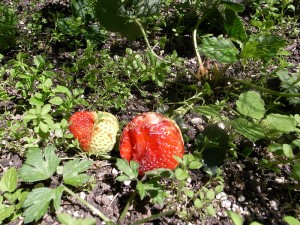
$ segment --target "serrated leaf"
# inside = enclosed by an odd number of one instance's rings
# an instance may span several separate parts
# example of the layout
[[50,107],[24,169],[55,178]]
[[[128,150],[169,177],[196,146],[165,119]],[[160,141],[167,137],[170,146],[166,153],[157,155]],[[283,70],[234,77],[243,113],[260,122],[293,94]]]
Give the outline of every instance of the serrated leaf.
[[226,211],[229,217],[231,218],[235,225],[243,225],[243,221],[244,221],[242,217],[238,214],[234,212],[227,210],[229,211]]
[[242,59],[243,58],[252,58],[257,59],[268,60],[275,56],[279,50],[286,46],[286,41],[280,37],[274,36],[276,35],[262,34],[254,34],[250,36],[249,40],[245,43],[240,55]]
[[85,184],[90,178],[91,177],[86,174],[82,174],[91,166],[92,162],[89,160],[85,160],[76,159],[69,161],[64,165],[63,170],[63,180],[65,184],[68,184],[76,187]]
[[190,161],[189,167],[188,165],[189,169],[198,169],[202,167],[203,165],[201,162],[197,161],[192,161],[191,163]]
[[137,184],[136,189],[137,189],[141,199],[142,200],[144,199],[147,193],[146,190],[145,186],[142,182],[138,181]]
[[75,218],[68,214],[64,213],[60,213],[56,215],[59,222],[63,225],[92,225],[96,224],[96,219],[92,218],[88,218],[80,219]]
[[27,158],[25,162],[19,171],[19,173],[20,179],[26,182],[33,182],[47,179],[51,177],[55,172],[61,160],[55,155],[55,148],[52,146],[48,146],[42,151],[38,148],[33,148],[29,149],[26,155],[26,159]]
[[12,167],[5,171],[1,178],[0,183],[0,190],[3,192],[14,192],[16,190],[18,181],[17,178],[17,171],[15,167]]
[[141,17],[147,17],[152,16],[159,13],[160,6],[161,4],[161,0],[140,0],[138,1],[134,1],[133,8],[136,9],[135,11],[136,16]]
[[255,123],[254,123],[242,118],[238,118],[238,119],[233,120],[232,124],[237,131],[241,134],[247,138],[252,141],[255,141],[261,139],[265,137],[262,127]]
[[28,194],[23,206],[25,208],[26,208],[23,214],[24,218],[24,224],[29,223],[35,221],[37,221],[44,216],[49,206],[51,201],[53,201],[55,209],[58,210],[60,204],[61,198],[61,196],[63,192],[63,187],[60,187],[53,189],[42,187],[34,189]]
[[138,174],[138,164],[132,160],[129,165],[128,160],[118,158],[116,164],[119,170],[123,172],[124,174],[128,176],[129,180],[135,180],[137,178]]
[[238,50],[230,40],[223,37],[217,37],[219,38],[214,37],[211,37],[207,38],[203,38],[203,42],[200,46],[200,51],[209,58],[212,59],[216,60],[222,63],[233,63],[238,61],[238,60],[237,56],[239,52]]
[[294,117],[280,114],[269,114],[266,118],[266,119],[270,126],[274,128],[274,129],[287,134],[291,132],[295,131],[297,123]]
[[248,91],[248,92],[240,94],[239,99],[236,103],[237,107],[237,110],[242,114],[246,116],[248,116],[255,119],[259,119],[263,118],[265,113],[264,102],[259,93],[258,93],[254,91]]
[[242,21],[234,11],[229,9],[226,9],[225,12],[226,20],[224,25],[227,35],[235,40],[237,40],[244,41],[247,37]]
[[[282,91],[284,91],[288,93],[296,93],[296,94],[300,93],[300,73],[289,73],[289,72],[286,68],[285,70],[281,70],[276,73],[277,77],[278,76],[281,81],[280,87]],[[290,104],[295,105],[299,105],[300,103],[300,98],[298,97],[289,97],[287,98]]]

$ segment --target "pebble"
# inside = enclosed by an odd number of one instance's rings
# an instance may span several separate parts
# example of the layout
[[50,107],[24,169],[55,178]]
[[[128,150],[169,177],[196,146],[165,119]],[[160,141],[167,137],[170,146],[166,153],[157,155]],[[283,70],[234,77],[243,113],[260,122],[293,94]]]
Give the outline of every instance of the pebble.
[[124,181],[124,185],[129,186],[131,182],[132,181]]
[[269,202],[271,209],[272,207],[272,209],[277,211],[278,209],[278,205],[276,201],[272,200]]
[[86,194],[84,192],[80,192],[79,194],[80,198],[85,199],[86,198]]
[[225,200],[221,202],[221,205],[223,208],[230,209],[232,204],[231,201],[227,200]]
[[119,174],[118,169],[117,171],[114,167],[112,170],[112,174],[114,175],[118,175]]
[[201,118],[196,117],[196,118],[191,119],[191,123],[194,125],[199,125],[203,123],[203,119]]
[[227,194],[225,192],[221,192],[216,195],[216,199],[223,200],[227,200]]
[[244,202],[245,201],[245,197],[242,195],[241,194],[238,198],[239,203],[240,202]]

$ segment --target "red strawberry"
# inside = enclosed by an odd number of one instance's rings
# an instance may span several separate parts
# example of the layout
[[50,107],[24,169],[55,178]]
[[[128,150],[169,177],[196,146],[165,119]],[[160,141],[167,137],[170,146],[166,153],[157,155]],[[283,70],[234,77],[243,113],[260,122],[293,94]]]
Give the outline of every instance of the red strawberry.
[[140,164],[139,173],[142,174],[147,171],[159,168],[174,169],[177,167],[178,163],[173,157],[174,156],[182,157],[184,153],[184,143],[180,129],[172,119],[166,117],[161,114],[153,112],[146,112],[137,116],[129,123],[125,127],[121,135],[120,142],[120,153],[121,157],[129,161],[134,160]]
[[92,154],[103,154],[108,152],[112,150],[116,142],[116,138],[119,127],[117,118],[113,115],[109,113],[105,112],[101,112],[97,113],[92,111],[80,111],[82,112],[77,112],[72,115],[69,120],[69,131],[73,134],[75,139],[78,139],[80,146],[83,150]]

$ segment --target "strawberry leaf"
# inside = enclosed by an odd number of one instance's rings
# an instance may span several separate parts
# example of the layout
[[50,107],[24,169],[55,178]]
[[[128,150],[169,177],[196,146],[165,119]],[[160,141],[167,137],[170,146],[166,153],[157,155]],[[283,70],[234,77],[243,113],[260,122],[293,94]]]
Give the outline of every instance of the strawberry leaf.
[[20,179],[26,182],[33,182],[47,179],[51,177],[55,172],[61,160],[55,155],[55,148],[52,146],[48,146],[42,151],[38,148],[33,148],[29,149],[26,155],[27,158],[25,162],[19,172]]
[[65,184],[68,184],[76,187],[85,184],[90,178],[91,177],[86,174],[83,173],[91,166],[92,162],[88,160],[84,160],[76,159],[74,160],[69,161],[64,165],[63,170],[63,180]]
[[238,118],[238,119],[233,120],[232,124],[235,129],[240,133],[250,140],[253,141],[255,141],[264,138],[265,136],[263,129],[261,126],[255,123],[242,118]]
[[24,218],[24,224],[29,223],[35,221],[37,221],[44,216],[49,206],[51,201],[53,201],[53,205],[55,210],[58,210],[59,207],[61,202],[61,197],[64,189],[61,185],[60,187],[53,189],[43,187],[34,189],[33,191],[28,194],[23,206],[25,208],[26,208],[23,214]]

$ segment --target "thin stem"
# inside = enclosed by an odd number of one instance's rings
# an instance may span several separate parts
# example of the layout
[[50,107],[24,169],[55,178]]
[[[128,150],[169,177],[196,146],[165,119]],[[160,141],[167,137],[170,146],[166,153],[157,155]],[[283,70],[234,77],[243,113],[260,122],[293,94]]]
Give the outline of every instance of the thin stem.
[[272,95],[284,97],[300,97],[300,94],[294,93],[287,93],[274,91],[251,83],[247,81],[242,80],[234,78],[228,78],[232,81],[236,82],[252,87],[257,90],[260,91],[265,92]]
[[199,64],[199,66],[203,65],[203,64],[200,54],[198,50],[197,37],[197,30],[199,26],[202,21],[202,20],[203,19],[199,20],[198,21],[193,32],[193,37],[194,49],[196,54],[197,60]]
[[108,224],[112,225],[116,225],[115,223],[108,218],[100,211],[88,202],[83,199],[76,194],[71,190],[65,186],[63,185],[65,191],[69,194],[75,198],[81,203],[87,207],[95,214],[101,218],[102,220]]
[[161,217],[174,215],[176,211],[174,210],[170,211],[164,212],[163,213],[155,214],[151,216],[135,222],[131,225],[138,225],[143,224],[150,221],[154,219],[160,218]]
[[121,214],[118,220],[118,224],[120,224],[124,219],[125,218],[129,208],[135,198],[136,194],[137,194],[137,190],[135,190],[132,194],[126,205]]

